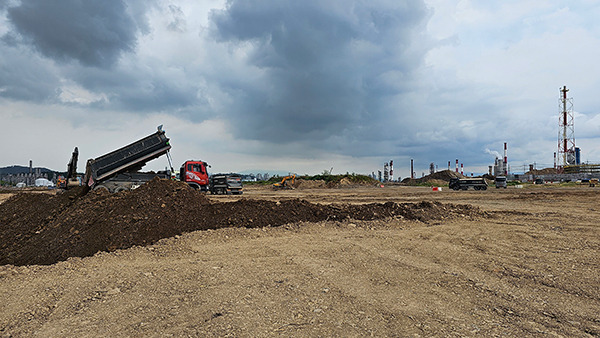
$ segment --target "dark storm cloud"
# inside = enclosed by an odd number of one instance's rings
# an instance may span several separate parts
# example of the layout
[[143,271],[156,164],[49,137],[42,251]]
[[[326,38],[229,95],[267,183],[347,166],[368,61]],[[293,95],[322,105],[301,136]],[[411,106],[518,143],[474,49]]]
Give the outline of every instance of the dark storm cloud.
[[51,100],[56,97],[56,85],[59,79],[49,66],[47,61],[35,56],[31,56],[29,52],[15,47],[9,47],[1,48],[0,44],[0,50],[2,57],[0,57],[0,97],[8,98],[25,101],[40,102]]
[[218,41],[247,50],[247,64],[263,71],[264,77],[243,89],[231,88],[230,92],[239,104],[231,110],[240,122],[238,132],[245,137],[274,142],[304,140],[317,142],[339,135],[339,142],[350,143],[356,138],[366,139],[380,137],[381,129],[387,128],[383,120],[394,120],[392,115],[405,113],[402,106],[393,106],[398,97],[405,93],[413,80],[413,71],[421,66],[428,44],[423,34],[430,13],[422,1],[259,1],[229,1],[226,9],[212,12],[213,35]]
[[[185,81],[162,74],[139,61],[134,51],[138,35],[148,33],[151,29],[147,21],[146,13],[155,5],[155,1],[88,1],[66,0],[62,1],[24,1],[8,6],[0,7],[9,25],[0,43],[1,58],[0,63],[0,96],[19,101],[52,102],[61,103],[62,86],[66,83],[78,85],[96,97],[91,102],[82,104],[98,109],[116,109],[134,112],[154,112],[169,109],[187,114],[186,107],[192,105],[195,98],[194,88],[185,86]],[[121,64],[116,62],[122,57],[127,61]]]
[[42,1],[22,0],[18,6],[7,8],[7,17],[15,31],[5,36],[3,40],[15,40],[17,35],[23,42],[32,44],[40,53],[49,58],[61,61],[78,60],[83,66],[107,67],[113,65],[123,53],[132,51],[136,44],[136,35],[139,29],[144,27],[144,23],[138,20],[143,16],[129,13],[127,4],[120,0],[93,1],[77,0],[46,0]]

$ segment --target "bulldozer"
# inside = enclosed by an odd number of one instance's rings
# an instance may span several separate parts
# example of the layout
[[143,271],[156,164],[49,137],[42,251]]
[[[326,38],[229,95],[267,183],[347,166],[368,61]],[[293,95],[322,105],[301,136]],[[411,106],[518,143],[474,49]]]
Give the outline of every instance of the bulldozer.
[[[281,189],[293,189],[293,185],[295,182],[296,175],[294,174],[295,175],[290,175],[283,178],[281,182],[278,182],[273,184],[273,188],[278,190]],[[289,183],[291,180],[291,184]]]

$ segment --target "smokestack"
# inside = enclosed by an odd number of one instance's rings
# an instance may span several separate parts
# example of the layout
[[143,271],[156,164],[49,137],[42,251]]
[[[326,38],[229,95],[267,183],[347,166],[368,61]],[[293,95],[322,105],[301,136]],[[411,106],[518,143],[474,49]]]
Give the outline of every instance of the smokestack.
[[557,167],[557,154],[558,153],[554,152],[554,169],[558,168]]
[[451,168],[451,161],[448,161],[448,169],[450,172]]
[[461,168],[461,172],[460,170],[461,175],[464,175],[463,167],[463,163],[462,162],[460,166]]
[[32,160],[30,160],[29,163],[29,173],[31,174],[33,173]]
[[460,172],[458,170],[458,165],[459,161],[460,160],[456,159],[456,169],[455,167],[456,173]]
[[414,179],[414,162],[412,158],[411,161],[411,179]]
[[389,165],[386,161],[386,163],[384,163],[384,182],[387,182],[389,179]]
[[492,170],[493,166],[489,166],[488,165],[489,175],[492,176]]
[[389,166],[390,168],[390,181],[393,181],[393,160],[390,160]]
[[504,146],[504,156],[503,165],[504,175],[506,176],[508,173],[507,156],[507,144],[505,141]]

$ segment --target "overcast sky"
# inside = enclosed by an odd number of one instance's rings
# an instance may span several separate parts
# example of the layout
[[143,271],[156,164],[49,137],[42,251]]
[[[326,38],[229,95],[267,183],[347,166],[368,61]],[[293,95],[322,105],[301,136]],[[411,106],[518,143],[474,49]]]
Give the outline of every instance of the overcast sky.
[[[512,171],[522,171],[525,164],[536,163],[538,168],[552,166],[558,141],[559,89],[566,84],[574,103],[576,144],[582,149],[582,161],[600,162],[600,22],[600,0],[562,1],[342,0],[336,1],[298,0],[165,0],[111,1],[55,0],[37,1],[0,0],[0,166],[27,165],[30,159],[38,166],[64,171],[74,146],[80,150],[79,172],[84,170],[85,159],[97,157],[154,132],[161,123],[171,141],[175,168],[188,159],[201,159],[212,164],[212,171],[320,173],[333,167],[333,173],[370,173],[382,169],[383,163],[393,159],[396,178],[410,176],[410,158],[414,159],[418,177],[434,162],[442,170],[458,158],[468,172],[485,172],[506,141]],[[163,169],[168,163],[164,156],[149,163],[144,169]]]

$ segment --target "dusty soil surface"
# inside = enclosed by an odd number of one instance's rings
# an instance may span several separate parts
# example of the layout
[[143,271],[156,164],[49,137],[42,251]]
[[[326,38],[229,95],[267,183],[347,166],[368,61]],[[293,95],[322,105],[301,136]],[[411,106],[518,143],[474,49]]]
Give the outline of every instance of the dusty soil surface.
[[[361,187],[330,189],[322,188],[275,191],[268,188],[246,187],[243,197],[201,195],[171,183],[155,182],[132,192],[113,195],[68,193],[49,196],[16,194],[0,204],[0,307],[0,335],[5,336],[364,336],[600,336],[600,188],[543,186],[533,188],[459,192],[415,187]],[[85,251],[94,243],[96,249]]]

